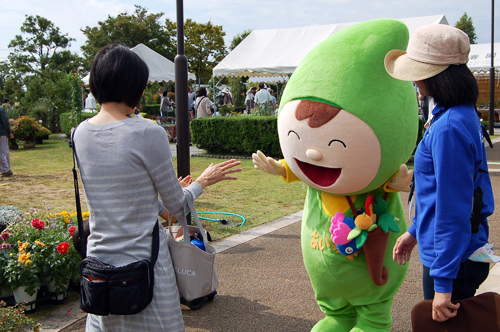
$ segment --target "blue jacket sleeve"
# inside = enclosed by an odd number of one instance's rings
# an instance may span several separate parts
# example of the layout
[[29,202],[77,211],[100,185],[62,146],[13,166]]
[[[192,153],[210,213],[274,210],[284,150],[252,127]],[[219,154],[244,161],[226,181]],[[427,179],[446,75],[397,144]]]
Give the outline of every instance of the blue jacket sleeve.
[[470,218],[474,186],[475,150],[474,144],[466,131],[450,124],[441,128],[432,141],[432,152],[437,183],[434,240],[436,257],[430,268],[430,273],[434,278],[435,292],[451,292],[453,281],[457,275],[461,261],[470,241],[471,235]]

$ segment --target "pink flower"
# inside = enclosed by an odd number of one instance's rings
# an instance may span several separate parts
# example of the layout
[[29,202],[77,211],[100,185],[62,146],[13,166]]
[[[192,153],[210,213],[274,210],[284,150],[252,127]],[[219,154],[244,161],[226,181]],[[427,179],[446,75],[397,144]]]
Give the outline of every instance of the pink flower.
[[6,249],[10,250],[11,249],[11,245],[9,243],[3,242],[5,243],[2,243],[0,248],[2,249],[0,250],[8,250]]
[[72,238],[74,232],[76,228],[75,226],[71,226],[68,230],[69,233]]
[[6,232],[2,232],[0,236],[3,241],[5,241],[10,238],[10,233]]

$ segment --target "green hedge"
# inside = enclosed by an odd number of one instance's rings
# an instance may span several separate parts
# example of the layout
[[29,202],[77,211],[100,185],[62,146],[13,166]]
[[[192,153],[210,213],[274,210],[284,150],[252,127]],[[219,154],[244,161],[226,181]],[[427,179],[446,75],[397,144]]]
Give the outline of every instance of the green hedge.
[[[70,120],[71,112],[66,112],[68,113],[62,113],[60,116],[60,121],[61,131],[69,137],[70,133],[71,133],[71,129],[73,126]],[[96,115],[98,113],[81,113],[81,120],[83,121]]]
[[[142,111],[143,112],[149,114],[147,115],[152,115],[159,116],[160,114],[159,109],[160,111],[160,104],[153,104],[149,105],[144,105]],[[169,112],[168,111],[168,116],[171,117],[175,117],[175,112],[173,111]]]
[[146,113],[150,115],[159,115],[160,104],[154,104],[150,105],[144,105],[142,109],[142,112]]
[[268,117],[250,116],[235,116],[231,117],[225,117],[197,118],[191,122],[191,128],[192,142],[198,147],[212,153],[235,154],[250,155],[258,150],[262,151],[265,155],[277,158],[282,158],[282,154],[279,142],[277,127],[277,117],[272,116]]

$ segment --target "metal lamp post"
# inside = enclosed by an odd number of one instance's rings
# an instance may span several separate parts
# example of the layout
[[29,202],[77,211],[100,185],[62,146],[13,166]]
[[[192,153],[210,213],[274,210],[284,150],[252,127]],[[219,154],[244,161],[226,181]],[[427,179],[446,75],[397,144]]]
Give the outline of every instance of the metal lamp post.
[[176,103],[176,126],[177,138],[176,142],[178,175],[184,177],[190,174],[190,163],[189,146],[190,142],[189,133],[188,95],[188,63],[187,58],[184,53],[184,30],[183,7],[183,0],[177,0],[177,54],[174,60],[175,68],[175,81]]
[[[177,0],[177,54],[174,60],[175,68],[175,81],[176,103],[176,134],[177,164],[178,176],[185,177],[190,174],[190,162],[189,143],[190,145],[189,128],[188,99],[188,63],[187,58],[184,53],[184,30],[183,7],[183,0]],[[186,216],[188,224],[191,224],[191,215],[189,214]]]
[[489,117],[489,134],[492,135],[494,134],[495,116],[495,79],[494,56],[494,0],[492,0],[491,17],[491,56],[490,79],[490,94]]

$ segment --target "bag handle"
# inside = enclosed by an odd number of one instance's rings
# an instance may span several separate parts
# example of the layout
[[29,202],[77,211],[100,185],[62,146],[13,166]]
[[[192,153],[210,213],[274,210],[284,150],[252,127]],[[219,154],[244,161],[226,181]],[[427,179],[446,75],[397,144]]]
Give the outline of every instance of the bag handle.
[[[202,235],[205,246],[207,247],[208,243],[207,234],[202,225],[195,208],[194,203],[195,199],[190,191],[186,191],[186,199],[189,211],[192,215],[194,219],[199,231]],[[185,240],[190,238],[189,228],[185,214],[183,217],[178,219],[183,229],[183,242],[189,242],[189,240]],[[169,213],[168,228],[170,233],[170,226],[172,225],[171,220],[172,217]]]

